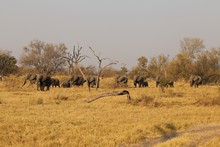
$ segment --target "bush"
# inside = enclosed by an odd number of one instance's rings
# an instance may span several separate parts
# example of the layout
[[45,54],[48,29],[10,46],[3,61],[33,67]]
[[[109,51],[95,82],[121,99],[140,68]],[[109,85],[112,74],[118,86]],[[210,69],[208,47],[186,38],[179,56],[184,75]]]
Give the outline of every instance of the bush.
[[202,98],[198,99],[195,103],[196,105],[209,106],[220,105],[220,97],[214,97],[210,98]]
[[41,98],[30,98],[29,100],[29,104],[32,105],[38,105],[43,104],[43,99]]
[[13,56],[11,56],[9,52],[1,51],[0,49],[0,70],[1,68],[0,73],[0,75],[4,75],[3,76],[11,74],[16,73],[18,69],[17,62],[16,58]]
[[4,86],[3,86],[5,90],[9,92],[12,92],[17,91],[22,89],[18,86],[22,85],[22,83],[19,78],[18,80],[17,78],[13,76],[9,76],[8,78],[7,76],[3,83]]
[[196,102],[193,104],[205,106],[209,106],[220,105],[220,87],[218,90],[218,94],[217,95],[209,96],[207,93],[206,95],[204,94],[199,98],[197,98]]
[[150,106],[154,106],[154,107],[158,106],[158,104],[153,97],[151,97],[146,95],[142,95],[136,99],[132,99],[130,103],[134,105]]
[[68,98],[68,96],[57,94],[56,97],[53,98],[56,100],[67,100]]
[[101,79],[100,82],[100,87],[104,88],[102,87],[108,88],[112,89],[111,88],[113,89],[115,86],[115,82],[114,78],[103,78],[105,79]]
[[165,124],[155,125],[154,127],[154,131],[160,134],[161,136],[162,134],[163,139],[167,140],[168,139],[172,139],[170,138],[176,137],[177,134],[176,131],[177,130],[175,126],[173,126],[175,125],[171,123],[167,123]]
[[176,93],[178,92],[176,92],[172,89],[168,89],[165,95],[167,95],[164,97],[169,97],[173,98],[176,97],[183,97],[184,93],[180,92]]

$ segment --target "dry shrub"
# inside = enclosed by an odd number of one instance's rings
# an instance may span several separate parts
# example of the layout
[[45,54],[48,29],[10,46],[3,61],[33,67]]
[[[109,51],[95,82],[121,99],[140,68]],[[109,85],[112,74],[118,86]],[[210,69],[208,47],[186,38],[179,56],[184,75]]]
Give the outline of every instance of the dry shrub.
[[175,126],[173,125],[175,124],[169,123],[165,123],[167,124],[154,125],[153,131],[160,134],[161,136],[162,134],[162,138],[163,136],[165,140],[170,139],[176,136],[177,135],[176,130],[177,130]]
[[[141,139],[142,140],[145,140],[147,135],[148,135],[148,132],[146,130],[137,128],[138,129],[133,130],[132,132],[127,135],[126,140],[129,140],[126,142],[131,144],[132,143],[139,143]],[[121,146],[128,147],[133,145],[124,144],[119,146]]]
[[172,89],[168,89],[167,92],[167,93],[169,96],[170,97],[175,97],[176,95],[176,94]]
[[142,95],[140,98],[141,101],[140,102],[141,105],[149,105],[150,103],[150,105],[154,102],[154,98],[150,97],[151,96]]
[[133,105],[137,105],[146,106],[152,106],[156,107],[160,105],[158,104],[160,103],[156,102],[155,98],[145,95],[142,95],[136,99],[133,99],[129,102]]
[[167,93],[163,96],[168,97],[172,97],[170,98],[179,97],[183,97],[184,93],[180,92],[178,92],[178,93],[173,91],[173,89],[169,89],[165,92]]
[[30,98],[29,100],[29,104],[32,105],[38,105],[43,104],[43,99],[41,98]]
[[195,103],[193,104],[205,106],[209,106],[220,105],[220,88],[216,91],[218,91],[217,94],[218,95],[210,95],[207,93],[202,93],[202,95],[198,98],[197,98]]
[[205,147],[205,146],[209,147],[213,147],[220,146],[220,136],[215,136],[217,137],[214,137],[205,143],[204,144],[203,146]]
[[199,105],[205,106],[209,106],[220,105],[220,96],[216,96],[214,97],[207,97],[203,98],[205,97],[198,98],[194,104]]
[[54,98],[56,100],[67,100],[68,98],[68,96],[62,95],[61,94],[57,94]]
[[9,92],[18,91],[21,87],[20,88],[18,87],[22,85],[21,81],[20,81],[17,79],[12,77],[8,77],[10,78],[5,79],[3,84],[5,85],[3,86],[5,90]]
[[101,79],[100,82],[100,87],[110,88],[114,88],[115,86],[115,82],[114,78],[103,78],[105,79]]

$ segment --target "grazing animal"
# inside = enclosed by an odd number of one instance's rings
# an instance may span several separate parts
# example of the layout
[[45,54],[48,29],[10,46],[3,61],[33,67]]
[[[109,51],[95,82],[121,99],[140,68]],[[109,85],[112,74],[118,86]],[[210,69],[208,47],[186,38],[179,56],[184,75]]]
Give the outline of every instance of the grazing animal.
[[148,87],[148,82],[146,81],[145,80],[142,84],[143,87]]
[[139,87],[148,87],[148,83],[149,82],[145,81],[146,77],[137,75],[133,77],[135,78],[133,79],[135,88],[138,86]]
[[51,77],[45,74],[38,74],[37,77],[37,81],[36,79],[37,85],[37,90],[45,91],[44,90],[45,86],[47,91],[48,89],[49,91],[49,89],[52,83]]
[[202,83],[202,78],[200,76],[196,75],[191,75],[190,78],[190,86],[193,87],[197,87],[198,89],[199,85],[203,84]]
[[51,78],[51,86],[54,87],[58,87],[56,86],[60,87],[60,83],[59,79],[55,78]]
[[128,81],[128,78],[125,76],[117,76],[115,77],[116,87],[122,86],[124,87],[128,87],[128,83],[127,85]]
[[170,86],[170,87],[174,87],[174,81],[171,80],[167,82],[167,87]]
[[97,83],[96,79],[97,78],[93,76],[89,76],[88,78],[87,76],[88,86],[93,88],[96,84]]
[[83,86],[83,84],[87,81],[81,76],[73,76],[67,81],[70,82],[71,85],[78,86]]
[[139,88],[140,87],[145,86],[143,85],[144,83],[145,78],[142,76],[137,75],[133,77],[135,78],[133,79],[135,88],[137,87],[137,84]]
[[37,76],[38,75],[29,73],[25,75],[24,80],[22,87],[28,82],[26,81],[30,81],[30,82],[29,86],[31,84],[35,84],[37,79]]
[[69,81],[67,81],[62,83],[61,82],[61,87],[66,88],[70,88],[71,85]]

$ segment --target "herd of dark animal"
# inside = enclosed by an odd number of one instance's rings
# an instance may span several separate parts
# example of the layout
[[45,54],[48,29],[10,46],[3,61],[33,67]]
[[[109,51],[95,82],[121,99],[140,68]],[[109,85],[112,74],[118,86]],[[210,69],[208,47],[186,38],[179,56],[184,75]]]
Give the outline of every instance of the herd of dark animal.
[[134,80],[133,78],[135,89],[138,85],[138,87],[148,87],[148,82],[144,80],[147,78],[143,76],[139,76],[138,75],[134,76]]
[[26,81],[30,81],[30,84],[37,84],[37,90],[39,90],[44,91],[46,87],[46,90],[49,90],[50,86],[53,87],[57,87],[70,88],[72,86],[83,86],[83,84],[87,81],[89,87],[94,87],[96,84],[96,78],[94,77],[87,77],[86,81],[82,76],[73,76],[68,79],[68,80],[61,83],[60,84],[60,80],[57,78],[53,78],[45,74],[34,74],[28,73],[30,74],[25,75],[24,80],[22,87],[28,82]]
[[[30,73],[25,76],[24,81],[22,87],[28,82],[26,81],[30,81],[30,84],[37,84],[37,90],[39,90],[44,91],[46,87],[46,90],[49,90],[50,86],[53,87],[58,87],[69,88],[72,86],[83,86],[86,81],[89,87],[94,87],[96,84],[97,83],[96,78],[95,76],[90,76],[85,79],[81,76],[78,76],[78,75],[70,77],[68,80],[61,83],[60,82],[58,78],[53,78],[47,75],[43,74],[32,74]],[[156,83],[156,87],[160,86],[161,87],[174,87],[174,81],[170,80],[168,80],[163,76],[157,76],[155,79]],[[138,87],[148,87],[148,83],[145,76],[141,76],[137,75],[133,77],[133,83],[135,88]],[[128,78],[125,76],[115,76],[115,84],[114,88],[117,87],[128,87]],[[196,75],[192,75],[190,78],[190,86],[193,87],[197,87],[202,84],[202,79],[200,76]]]

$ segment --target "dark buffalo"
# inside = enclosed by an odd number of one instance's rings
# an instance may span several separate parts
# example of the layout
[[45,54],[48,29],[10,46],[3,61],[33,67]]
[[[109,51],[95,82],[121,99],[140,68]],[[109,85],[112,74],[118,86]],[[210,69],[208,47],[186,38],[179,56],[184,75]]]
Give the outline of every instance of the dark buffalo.
[[142,87],[145,79],[143,76],[139,76],[138,75],[134,76],[134,80],[133,78],[135,89],[137,86],[138,84],[138,87]]
[[37,76],[38,75],[29,73],[25,75],[24,80],[22,87],[28,82],[26,81],[30,81],[30,84],[35,84],[37,79]]
[[142,84],[143,87],[148,87],[148,82],[146,81],[145,80]]
[[60,82],[58,78],[51,78],[51,86],[54,87],[58,87],[56,86],[60,87]]
[[116,87],[120,86],[127,87],[128,87],[128,83],[127,85],[128,81],[128,78],[125,76],[117,76],[115,77]]
[[77,76],[73,76],[67,81],[70,82],[71,85],[76,86],[83,86],[83,84],[87,81],[81,76],[79,76],[75,75]]
[[71,85],[69,81],[67,81],[62,83],[61,82],[61,87],[66,88],[70,88]]
[[144,80],[147,78],[144,76],[139,76],[138,75],[134,76],[134,80],[133,78],[135,89],[138,85],[138,87],[148,87],[148,82]]
[[190,86],[193,87],[197,87],[202,84],[202,78],[200,76],[196,75],[191,75],[190,78]]
[[49,90],[50,87],[52,83],[51,77],[45,74],[38,74],[37,77],[37,81],[36,79],[37,85],[37,90],[39,90],[39,87],[41,91],[44,91],[45,86],[47,91],[48,90]]
[[166,86],[169,87],[167,86],[174,87],[174,81],[171,80],[167,81],[167,82]]
[[93,88],[96,84],[97,82],[96,77],[92,76],[88,76],[90,77],[87,77],[88,86]]

